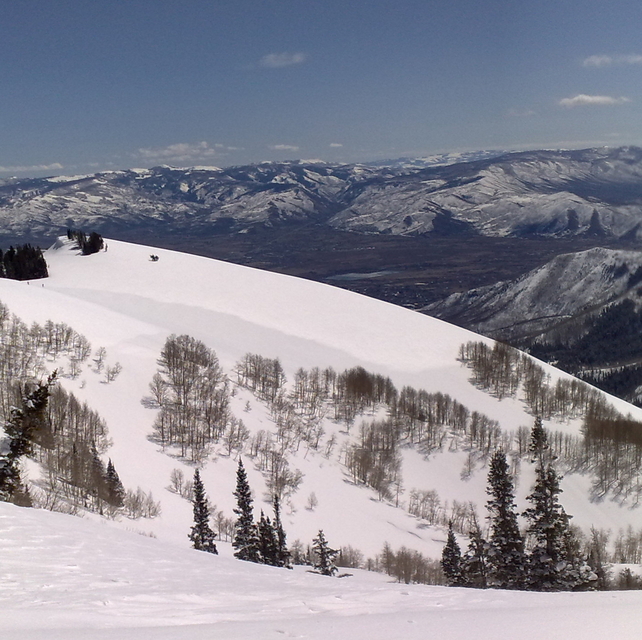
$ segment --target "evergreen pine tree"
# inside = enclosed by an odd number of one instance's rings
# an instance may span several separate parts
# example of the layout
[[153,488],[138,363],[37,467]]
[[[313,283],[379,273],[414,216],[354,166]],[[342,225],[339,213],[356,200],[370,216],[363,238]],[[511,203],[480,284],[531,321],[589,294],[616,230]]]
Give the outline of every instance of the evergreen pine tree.
[[277,566],[291,568],[290,559],[291,561],[291,555],[287,547],[286,536],[282,523],[280,513],[280,501],[277,493],[276,495],[275,493],[273,502],[274,518],[274,523],[273,525],[276,536],[277,546],[276,556]]
[[209,507],[203,484],[200,475],[198,468],[194,473],[193,488],[193,500],[192,498],[194,523],[188,536],[192,543],[195,549],[217,554],[217,549],[214,541],[215,535],[209,525]]
[[491,458],[488,480],[487,492],[491,497],[487,504],[491,526],[488,555],[489,569],[489,585],[497,588],[518,589],[525,587],[524,573],[526,561],[524,551],[523,539],[520,533],[515,509],[513,485],[504,451],[497,451]]
[[94,507],[101,515],[103,514],[102,501],[107,499],[108,489],[106,479],[106,473],[105,468],[96,448],[95,443],[91,443],[91,455],[90,472],[88,480],[88,489],[91,496],[93,497]]
[[313,541],[312,547],[314,554],[314,569],[323,575],[329,576],[333,576],[338,570],[333,561],[339,552],[330,548],[325,538],[323,531],[319,530],[317,537]]
[[263,564],[267,564],[273,566],[279,566],[277,557],[278,551],[278,544],[276,534],[269,517],[265,516],[262,509],[258,526],[259,542],[259,548],[260,560]]
[[587,563],[590,567],[591,571],[595,574],[594,588],[601,591],[609,590],[609,581],[608,570],[606,564],[606,547],[608,540],[608,534],[602,531],[598,531],[595,527],[591,527],[588,551]]
[[542,419],[538,416],[535,420],[534,424],[532,428],[529,446],[529,450],[532,455],[532,461],[537,462],[541,466],[550,461],[550,456],[548,439],[546,431],[543,426]]
[[0,440],[0,500],[4,501],[13,502],[22,506],[31,506],[31,500],[28,489],[22,482],[20,475],[20,462],[22,457],[31,453],[33,441],[38,432],[46,428],[46,409],[50,393],[50,389],[57,379],[55,370],[48,378],[45,383],[40,382],[32,391],[23,395],[21,408],[15,407],[11,409],[10,418],[4,427],[5,437]]
[[449,520],[447,540],[442,552],[441,565],[448,586],[462,586],[463,582],[461,567],[462,556],[461,551],[453,530],[452,521]]
[[118,508],[124,505],[125,490],[111,459],[109,459],[106,471],[105,479],[107,487],[106,501],[112,506]]
[[239,559],[254,562],[260,562],[260,557],[258,545],[258,534],[253,515],[253,502],[250,488],[247,480],[247,476],[241,459],[239,459],[236,488],[234,495],[237,501],[237,508],[233,509],[237,517],[234,539],[232,543],[233,548],[236,549],[234,556]]
[[484,539],[476,521],[469,535],[470,539],[469,545],[461,560],[461,572],[464,585],[473,588],[485,589],[488,585],[488,551],[489,545]]
[[532,541],[528,561],[528,585],[530,589],[544,591],[570,590],[591,581],[591,572],[572,542],[572,535],[569,524],[570,519],[559,502],[558,496],[561,491],[559,484],[560,479],[550,463],[546,468],[539,466],[536,470],[536,482],[532,492],[526,499],[533,505],[523,513],[529,522],[527,533]]

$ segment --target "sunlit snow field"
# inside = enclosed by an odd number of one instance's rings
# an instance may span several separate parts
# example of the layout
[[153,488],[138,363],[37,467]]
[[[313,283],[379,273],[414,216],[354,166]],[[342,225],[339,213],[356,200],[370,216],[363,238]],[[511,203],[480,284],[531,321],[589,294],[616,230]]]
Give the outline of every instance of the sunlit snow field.
[[[233,559],[228,542],[218,542],[220,557],[188,549],[191,504],[167,489],[171,470],[181,468],[189,478],[194,468],[149,440],[155,413],[141,404],[167,335],[188,333],[215,350],[228,374],[247,351],[281,360],[290,380],[297,367],[333,366],[337,371],[357,365],[392,378],[395,384],[448,393],[471,409],[483,412],[510,430],[533,423],[518,399],[497,400],[469,384],[469,371],[456,360],[459,345],[478,336],[420,314],[328,286],[193,256],[108,240],[108,250],[93,256],[80,256],[65,243],[46,253],[51,278],[30,283],[0,280],[0,300],[26,322],[63,321],[106,350],[108,364],[122,363],[122,374],[109,385],[87,367],[75,381],[64,377],[61,382],[105,418],[113,445],[108,451],[126,488],[141,486],[163,504],[159,518],[103,522],[91,514],[83,519],[0,504],[0,638],[216,638],[366,638],[370,640],[402,638],[638,638],[642,633],[642,592],[567,594],[543,594],[466,590],[391,583],[386,576],[358,571],[343,579],[246,564]],[[404,511],[378,499],[374,491],[350,483],[340,463],[302,448],[291,463],[304,474],[302,485],[282,511],[289,542],[298,539],[308,543],[321,527],[332,546],[352,545],[371,558],[387,540],[395,549],[403,545],[437,558],[446,539],[442,529],[425,525]],[[473,500],[483,509],[485,471],[480,469],[468,482],[459,477],[466,453],[450,450],[426,459],[414,450],[405,450],[403,464],[404,488],[436,489],[444,499]],[[562,503],[580,526],[614,527],[640,524],[640,512],[610,502],[588,503],[589,478],[573,475],[563,481]],[[236,459],[217,454],[204,464],[202,475],[210,501],[232,516]],[[232,400],[232,410],[253,431],[270,426],[269,411],[241,388]],[[264,479],[251,463],[246,465],[257,508],[270,509],[262,499]],[[531,472],[525,464],[516,495],[521,502],[530,489]],[[319,498],[315,510],[304,508],[311,491]],[[554,425],[576,433],[578,421]],[[616,400],[622,411],[638,411]],[[40,471],[30,464],[29,472],[35,479]],[[160,256],[158,263],[148,260],[151,252]]]
[[642,592],[561,593],[549,594],[475,590],[395,584],[383,575],[357,571],[351,577],[331,578],[312,574],[299,567],[292,571],[249,564],[172,545],[74,517],[0,504],[0,635],[8,640],[118,639],[253,640],[288,638],[377,640],[441,638],[491,640],[562,640],[592,638],[638,639],[642,628]]

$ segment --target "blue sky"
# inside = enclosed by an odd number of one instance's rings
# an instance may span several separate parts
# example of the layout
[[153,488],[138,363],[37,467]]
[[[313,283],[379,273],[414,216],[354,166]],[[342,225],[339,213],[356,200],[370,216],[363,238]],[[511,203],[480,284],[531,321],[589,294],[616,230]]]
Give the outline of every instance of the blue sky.
[[638,0],[449,0],[235,0],[5,0],[0,6],[0,177],[87,172],[161,164],[227,166],[267,160],[306,159],[346,162],[424,155],[438,152],[481,149],[578,148],[599,145],[642,144],[642,3]]

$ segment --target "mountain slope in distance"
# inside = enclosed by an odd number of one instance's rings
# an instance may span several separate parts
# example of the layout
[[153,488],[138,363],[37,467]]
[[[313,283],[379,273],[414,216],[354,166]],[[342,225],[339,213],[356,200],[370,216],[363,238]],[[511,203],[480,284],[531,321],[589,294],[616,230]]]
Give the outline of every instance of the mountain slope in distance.
[[571,318],[598,311],[606,305],[627,297],[637,300],[639,280],[635,275],[642,266],[642,254],[638,251],[595,248],[585,251],[560,255],[541,267],[533,270],[516,280],[499,282],[493,285],[453,294],[447,298],[423,307],[423,312],[498,339],[516,340],[529,335],[535,335]]

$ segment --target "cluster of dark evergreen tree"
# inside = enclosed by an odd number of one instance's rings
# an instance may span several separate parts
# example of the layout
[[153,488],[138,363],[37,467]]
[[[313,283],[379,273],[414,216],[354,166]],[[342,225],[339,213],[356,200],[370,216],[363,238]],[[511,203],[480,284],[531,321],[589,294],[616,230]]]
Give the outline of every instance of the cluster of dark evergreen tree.
[[[635,404],[642,403],[635,392],[642,384],[642,366],[637,364],[642,358],[642,310],[636,310],[635,302],[628,299],[602,310],[596,317],[583,318],[581,323],[574,324],[572,332],[568,328],[559,336],[545,339],[539,338],[530,340],[519,346],[527,349],[534,356],[550,363],[609,393],[622,397]],[[631,277],[636,285],[640,280],[642,269],[638,269]]]
[[44,278],[48,277],[47,263],[39,247],[34,247],[29,244],[15,247],[11,246],[8,250],[4,252],[0,249],[0,277],[18,280],[27,280]]
[[637,406],[642,406],[642,397],[637,390],[642,386],[642,365],[631,365],[603,370],[596,370],[590,369],[579,371],[575,374],[582,380],[610,394],[623,398]]
[[96,508],[99,513],[103,514],[103,502],[109,507],[118,509],[125,505],[126,492],[117,472],[110,458],[106,467],[93,447],[91,454],[91,467],[89,475],[90,480],[89,485],[89,493],[97,506]]
[[550,456],[546,432],[537,418],[531,434],[531,452],[536,462],[536,480],[532,493],[526,498],[532,505],[522,513],[529,524],[524,537],[520,531],[514,498],[514,490],[505,453],[498,450],[492,457],[489,470],[487,491],[490,497],[487,503],[490,525],[489,540],[484,540],[478,526],[471,533],[468,551],[462,556],[451,524],[442,556],[442,567],[448,584],[455,586],[485,587],[545,591],[575,590],[592,588],[597,578],[581,554],[569,525],[570,519],[559,502],[560,480]]
[[[235,550],[235,557],[242,560],[280,567],[290,567],[290,554],[287,548],[286,537],[281,520],[279,499],[276,495],[273,502],[274,522],[262,511],[259,522],[254,522],[252,493],[247,479],[247,475],[241,459],[239,459],[236,488],[234,495],[237,501],[237,507],[233,510],[237,517],[232,545]],[[210,527],[210,507],[198,469],[194,474],[192,498],[194,521],[189,537],[195,549],[217,554],[217,550],[214,540],[216,535]]]
[[[279,496],[275,494],[273,498],[274,517],[273,521],[261,511],[259,522],[254,522],[252,493],[247,479],[247,475],[241,459],[239,459],[235,495],[238,506],[233,510],[237,517],[234,539],[232,545],[236,550],[234,554],[238,559],[280,567],[291,568],[291,554],[287,547],[286,536],[281,520]],[[338,570],[335,564],[335,559],[339,552],[330,547],[321,529],[313,541],[312,548],[313,565],[315,570],[323,575],[334,576]]]
[[101,235],[94,231],[92,231],[88,237],[84,231],[68,229],[67,234],[68,239],[76,241],[79,249],[80,249],[83,255],[88,255],[99,252],[104,246],[104,241]]
[[232,545],[235,550],[234,556],[238,559],[280,567],[290,567],[290,554],[287,548],[286,535],[281,521],[279,497],[275,495],[273,501],[274,518],[273,522],[262,511],[258,524],[254,521],[252,493],[247,479],[247,475],[241,459],[239,458],[236,486],[234,494],[238,506],[233,510],[237,517],[234,539]]

